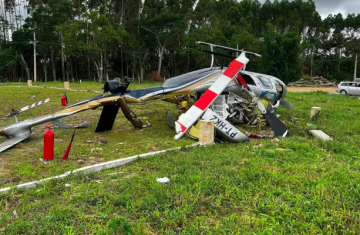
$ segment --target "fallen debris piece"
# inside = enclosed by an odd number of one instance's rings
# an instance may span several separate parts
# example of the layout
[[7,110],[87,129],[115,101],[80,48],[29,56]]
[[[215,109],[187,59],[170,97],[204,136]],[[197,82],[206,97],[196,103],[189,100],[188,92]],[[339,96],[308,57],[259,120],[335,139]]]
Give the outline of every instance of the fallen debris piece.
[[247,137],[252,138],[266,138],[266,137],[262,135],[258,135],[247,132],[246,135]]
[[49,161],[47,161],[41,158],[38,159],[42,162],[42,163],[46,165],[50,165],[52,163]]
[[71,185],[67,183],[68,184],[65,184],[66,189],[67,188],[70,188]]
[[312,128],[316,128],[316,125],[309,123],[307,123],[307,127]]
[[260,145],[254,145],[253,148],[255,150],[263,147],[263,144],[258,144]]
[[332,138],[321,130],[310,130],[310,133],[316,138],[321,139],[325,141],[333,140],[333,138]]
[[92,150],[91,148],[91,153],[95,152],[99,152],[103,150],[102,148],[93,148]]
[[12,212],[14,216],[16,219],[19,218],[17,213],[15,209],[13,212]]
[[109,143],[106,141],[99,141],[98,143],[100,144],[107,145]]
[[166,177],[162,178],[159,178],[155,181],[162,183],[169,183],[170,181],[170,179]]

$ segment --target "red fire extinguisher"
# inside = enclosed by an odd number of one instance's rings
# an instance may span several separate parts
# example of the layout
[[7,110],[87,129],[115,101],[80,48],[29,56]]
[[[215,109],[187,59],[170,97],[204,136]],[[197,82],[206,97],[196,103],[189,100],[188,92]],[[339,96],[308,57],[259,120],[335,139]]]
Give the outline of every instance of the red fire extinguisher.
[[61,104],[62,106],[66,106],[68,103],[67,97],[65,92],[65,94],[61,97]]
[[49,126],[45,126],[44,129],[49,129],[45,132],[44,137],[44,144],[43,159],[46,160],[53,160],[54,158],[54,133],[51,131]]

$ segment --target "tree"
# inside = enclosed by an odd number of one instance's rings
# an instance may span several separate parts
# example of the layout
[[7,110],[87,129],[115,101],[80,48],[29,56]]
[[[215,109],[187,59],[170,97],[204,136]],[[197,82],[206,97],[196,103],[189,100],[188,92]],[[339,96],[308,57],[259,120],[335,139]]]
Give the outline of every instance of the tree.
[[298,34],[294,31],[290,31],[284,34],[280,34],[276,33],[273,25],[268,25],[268,32],[264,35],[263,48],[263,57],[261,61],[261,66],[264,72],[271,75],[275,76],[281,79],[286,83],[298,80],[301,76],[300,48],[300,38]]
[[108,58],[108,52],[109,48],[116,50],[122,40],[122,38],[126,33],[121,27],[115,28],[111,26],[109,20],[106,16],[95,11],[83,14],[81,18],[70,23],[68,23],[58,26],[57,29],[60,32],[65,32],[62,38],[62,42],[67,45],[63,50],[68,53],[81,55],[81,53],[85,53],[88,57],[92,59],[97,71],[99,82],[102,82],[104,76],[108,81],[108,71],[109,67]]

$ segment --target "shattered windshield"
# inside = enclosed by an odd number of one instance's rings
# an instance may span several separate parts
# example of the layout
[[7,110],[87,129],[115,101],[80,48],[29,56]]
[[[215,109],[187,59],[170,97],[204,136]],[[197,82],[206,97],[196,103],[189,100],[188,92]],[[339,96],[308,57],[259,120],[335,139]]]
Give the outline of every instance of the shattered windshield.
[[257,76],[258,78],[261,82],[264,88],[271,89],[272,89],[272,85],[269,79],[263,76],[259,75]]

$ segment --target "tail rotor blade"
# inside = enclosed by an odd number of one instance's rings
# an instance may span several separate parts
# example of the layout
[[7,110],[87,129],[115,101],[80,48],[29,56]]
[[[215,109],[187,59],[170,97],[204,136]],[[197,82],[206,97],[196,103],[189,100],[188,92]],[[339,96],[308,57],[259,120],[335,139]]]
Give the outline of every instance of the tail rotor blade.
[[12,110],[13,111],[3,117],[10,117],[15,116],[25,111],[38,106],[49,102],[50,100],[50,98],[47,99],[39,102],[38,102],[22,108],[18,110],[16,110],[12,109]]
[[50,98],[44,100],[30,105],[22,108],[19,110],[18,109],[18,113],[19,113],[23,112],[27,110],[38,106],[49,102],[50,100]]

